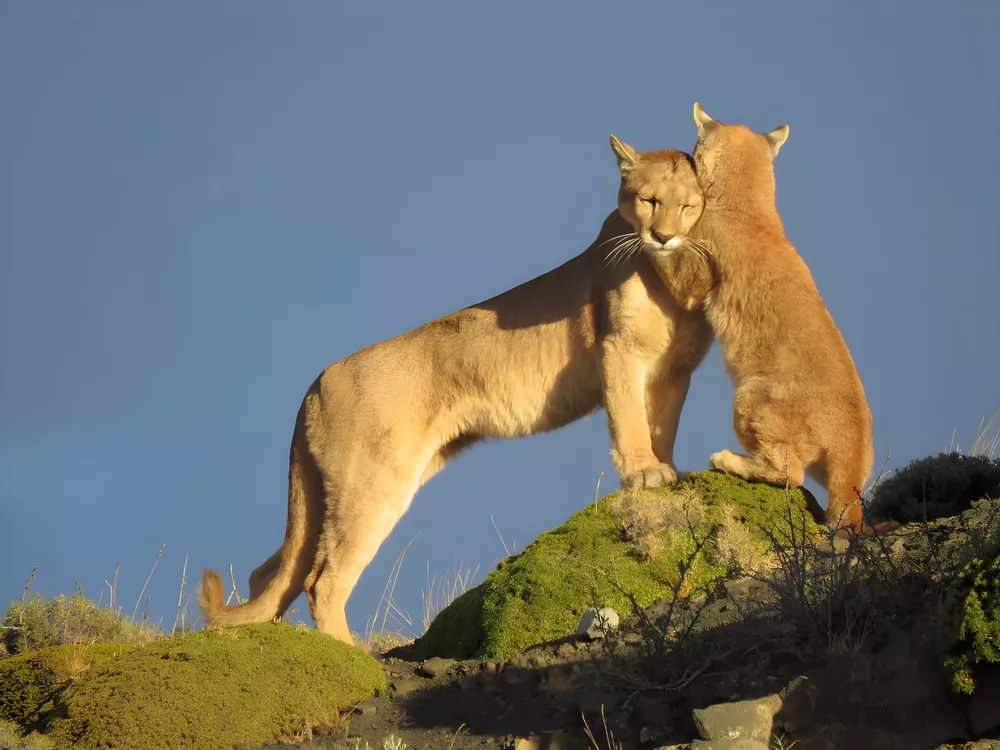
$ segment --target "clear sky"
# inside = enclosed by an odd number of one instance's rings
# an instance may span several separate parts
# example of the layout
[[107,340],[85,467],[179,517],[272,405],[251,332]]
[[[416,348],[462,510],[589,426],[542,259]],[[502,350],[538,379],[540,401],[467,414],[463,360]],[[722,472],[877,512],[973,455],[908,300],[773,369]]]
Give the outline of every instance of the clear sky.
[[[999,4],[990,0],[952,2],[474,3],[173,2],[160,4],[93,1],[85,3],[0,3],[0,599],[17,598],[34,563],[42,563],[33,586],[48,595],[70,590],[76,576],[95,599],[120,560],[119,600],[130,610],[161,545],[168,545],[149,589],[151,615],[172,619],[184,554],[190,553],[189,577],[233,563],[244,594],[247,574],[277,548],[284,534],[288,446],[297,408],[307,387],[326,364],[545,272],[586,248],[615,204],[618,178],[609,132],[641,149],[694,147],[693,101],[722,121],[742,121],[762,132],[787,122],[792,132],[776,163],[779,210],[855,357],[874,412],[877,454],[892,466],[948,448],[953,432],[968,446],[982,417],[1000,407],[1000,188]],[[485,573],[504,552],[489,517],[517,550],[592,500],[598,473],[605,472],[602,490],[615,488],[604,412],[553,434],[475,447],[424,488],[359,584],[347,610],[353,628],[363,630],[399,550],[419,531],[405,561],[395,597],[417,620],[425,577],[460,560]],[[679,468],[702,469],[713,450],[737,447],[731,426],[731,389],[715,349],[695,378],[679,429]]]

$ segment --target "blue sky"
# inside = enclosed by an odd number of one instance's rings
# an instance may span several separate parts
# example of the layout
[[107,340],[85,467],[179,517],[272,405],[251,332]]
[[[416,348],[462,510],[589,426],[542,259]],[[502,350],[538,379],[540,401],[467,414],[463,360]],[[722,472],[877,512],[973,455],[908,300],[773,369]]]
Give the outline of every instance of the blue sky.
[[[1000,407],[999,95],[1000,5],[969,2],[711,3],[348,3],[174,2],[3,3],[0,7],[0,301],[0,598],[17,598],[34,563],[42,563],[33,586],[48,595],[71,590],[75,576],[95,598],[120,561],[119,599],[130,610],[161,545],[168,545],[148,591],[151,615],[172,619],[184,554],[190,553],[189,576],[234,564],[240,582],[281,543],[285,524],[287,454],[296,411],[307,386],[327,363],[538,275],[585,249],[614,205],[618,181],[609,132],[640,149],[694,147],[693,101],[715,117],[765,130],[787,122],[792,132],[777,161],[778,203],[789,236],[803,254],[858,364],[872,406],[879,464],[891,448],[890,467],[947,448],[954,430],[967,446],[981,418]],[[461,560],[485,573],[504,552],[490,519],[518,549],[592,500],[599,471],[606,490],[615,487],[604,413],[552,434],[475,447],[425,487],[362,579],[347,610],[352,627],[362,631],[398,552],[419,531],[404,563],[395,597],[418,621],[425,576]],[[715,349],[694,379],[677,440],[680,469],[702,469],[712,451],[737,447],[730,420],[732,391]]]

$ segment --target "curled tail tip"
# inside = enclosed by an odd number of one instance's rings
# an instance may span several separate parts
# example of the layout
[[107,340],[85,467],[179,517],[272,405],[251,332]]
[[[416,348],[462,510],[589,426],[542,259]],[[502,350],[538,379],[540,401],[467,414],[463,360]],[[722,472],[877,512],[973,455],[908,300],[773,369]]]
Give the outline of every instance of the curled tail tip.
[[221,575],[217,572],[206,568],[203,573],[197,596],[198,602],[208,624],[212,624],[224,606],[224,583]]

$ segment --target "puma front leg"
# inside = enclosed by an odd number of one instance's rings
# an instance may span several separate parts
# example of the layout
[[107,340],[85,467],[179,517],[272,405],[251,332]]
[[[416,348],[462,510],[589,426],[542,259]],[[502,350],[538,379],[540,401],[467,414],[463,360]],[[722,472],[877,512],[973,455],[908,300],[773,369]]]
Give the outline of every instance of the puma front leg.
[[666,465],[675,466],[673,453],[682,409],[690,386],[691,372],[687,370],[681,371],[672,371],[668,369],[650,383],[647,398],[647,409],[648,429],[651,436],[652,450],[659,461]]
[[638,489],[664,486],[674,483],[677,477],[673,466],[660,461],[654,451],[647,419],[646,398],[647,365],[627,347],[613,340],[605,340],[602,360],[602,370],[604,381],[605,401],[612,444],[612,460],[618,472],[622,489]]

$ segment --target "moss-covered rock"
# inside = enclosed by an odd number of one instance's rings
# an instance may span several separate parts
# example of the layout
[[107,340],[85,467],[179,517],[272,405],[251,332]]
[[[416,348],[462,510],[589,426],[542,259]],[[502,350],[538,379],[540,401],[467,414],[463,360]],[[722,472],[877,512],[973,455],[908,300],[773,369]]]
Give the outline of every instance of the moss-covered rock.
[[957,692],[971,694],[975,689],[975,667],[980,664],[1000,664],[1000,555],[991,560],[973,560],[965,569],[960,586],[963,593],[957,615],[957,637],[946,664],[951,673],[953,689]]
[[[610,606],[622,613],[631,610],[630,595],[643,608],[659,597],[669,596],[680,575],[679,564],[688,560],[696,548],[692,533],[664,528],[657,532],[661,538],[655,555],[643,554],[627,534],[628,522],[619,510],[622,494],[614,493],[574,515],[564,525],[545,533],[517,556],[507,558],[480,584],[462,595],[438,615],[417,646],[422,656],[506,659],[532,645],[572,634],[584,610],[590,606]],[[702,511],[693,518],[696,532],[703,537],[727,518],[741,520],[755,543],[766,550],[769,534],[788,536],[791,524],[812,530],[823,514],[812,494],[800,489],[785,489],[716,472],[698,472],[671,488],[649,492],[665,501],[687,494],[702,500]],[[732,564],[721,557],[714,541],[707,543],[686,575],[687,586],[697,587],[727,574]]]
[[269,624],[245,626],[214,632],[204,631],[148,644],[77,646],[58,646],[0,661],[0,717],[43,732],[60,747],[232,748],[234,744],[261,745],[295,733],[306,726],[335,722],[339,710],[386,688],[382,666],[361,651],[311,629]]
[[956,515],[969,509],[973,502],[985,498],[1000,499],[1000,459],[950,452],[915,460],[878,483],[868,505],[868,512],[872,519],[878,521],[895,520],[902,524]]

